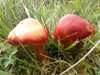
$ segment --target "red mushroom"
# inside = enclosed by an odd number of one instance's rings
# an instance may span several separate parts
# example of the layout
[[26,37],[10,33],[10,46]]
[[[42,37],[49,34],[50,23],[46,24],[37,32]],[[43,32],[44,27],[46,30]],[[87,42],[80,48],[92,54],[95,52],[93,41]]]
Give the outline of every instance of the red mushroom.
[[79,40],[83,39],[87,37],[95,32],[95,30],[91,23],[90,23],[84,19],[76,15],[72,14],[69,14],[61,18],[57,25],[53,34],[53,38],[56,40],[58,40],[63,44],[65,45],[69,43],[70,44],[77,40]]
[[47,57],[46,58],[47,54],[43,49],[43,45],[47,43],[48,39],[48,32],[47,28],[43,27],[39,22],[38,20],[30,18],[26,19],[25,19],[18,24],[9,34],[7,39],[10,44],[16,45],[21,44],[25,45],[28,44],[33,45],[35,49],[34,52],[36,53],[37,57],[40,61],[42,61],[46,60],[47,62],[48,58]]

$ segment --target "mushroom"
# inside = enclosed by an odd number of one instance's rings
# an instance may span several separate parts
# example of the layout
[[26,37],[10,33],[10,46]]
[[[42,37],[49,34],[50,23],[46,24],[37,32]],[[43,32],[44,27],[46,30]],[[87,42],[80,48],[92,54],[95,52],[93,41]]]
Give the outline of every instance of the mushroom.
[[61,41],[59,42],[65,46],[66,45],[68,45],[78,40],[84,39],[85,38],[89,36],[95,32],[95,30],[91,23],[90,23],[81,17],[73,14],[69,14],[61,18],[57,25],[56,25],[55,29],[53,33],[53,38],[57,41]]
[[9,34],[7,38],[8,43],[12,44],[13,45],[17,45],[21,44],[26,45],[27,44],[28,45],[32,45],[33,46],[35,50],[34,51],[37,57],[40,61],[48,61],[48,58],[45,56],[49,55],[43,50],[43,45],[47,43],[48,39],[48,32],[47,28],[43,27],[39,22],[38,20],[32,18],[29,18],[22,20]]

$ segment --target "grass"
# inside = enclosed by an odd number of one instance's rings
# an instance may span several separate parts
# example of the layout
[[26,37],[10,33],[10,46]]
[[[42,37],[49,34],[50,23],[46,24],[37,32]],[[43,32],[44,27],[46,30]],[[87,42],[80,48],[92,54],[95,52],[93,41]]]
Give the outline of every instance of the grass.
[[[64,71],[69,67],[82,58],[100,39],[100,0],[57,0],[0,0],[0,70],[5,72],[9,72],[15,75],[58,75]],[[69,13],[73,13],[78,15],[81,16],[89,21],[94,24],[94,26],[96,29],[96,34],[86,39],[79,42],[78,44],[69,46],[69,47],[64,50],[58,42],[58,44],[54,42],[51,38],[51,36],[49,36],[49,41],[45,48],[49,54],[49,57],[52,61],[50,63],[46,64],[42,64],[37,60],[35,54],[30,50],[33,49],[29,46],[22,46],[24,45],[17,46],[13,46],[9,44],[5,41],[8,34],[15,26],[17,23],[26,18],[30,16],[39,20],[42,24],[47,26],[50,34],[52,33],[54,29],[56,24],[60,18]],[[86,59],[70,70],[66,73],[63,75],[83,75],[81,74],[88,75],[100,75],[100,45],[98,45],[91,54],[88,55]],[[28,16],[27,11],[25,11],[25,7],[23,7],[23,3],[25,5],[29,13],[29,15]]]

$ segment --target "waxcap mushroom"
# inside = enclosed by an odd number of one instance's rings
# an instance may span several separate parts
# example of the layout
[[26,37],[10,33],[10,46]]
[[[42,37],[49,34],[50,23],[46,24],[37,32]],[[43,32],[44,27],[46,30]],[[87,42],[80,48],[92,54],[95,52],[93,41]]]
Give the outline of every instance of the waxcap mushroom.
[[[46,60],[49,58],[45,57],[46,55],[47,57],[47,53],[43,50],[43,45],[47,43],[48,41],[48,29],[42,25],[40,23],[38,20],[32,18],[29,18],[25,19],[18,23],[14,29],[10,32],[7,38],[7,40],[10,44],[15,45],[23,44],[24,45],[28,45],[28,44],[33,46],[35,49],[34,51],[40,61]],[[44,56],[42,56],[43,54]]]
[[74,14],[70,14],[63,16],[59,21],[57,24],[53,33],[53,37],[56,41],[59,40],[60,42],[64,44],[65,43],[73,43],[74,41],[83,39],[89,36],[95,32],[95,29],[91,23],[81,17]]
[[31,44],[38,45],[43,43],[43,44],[47,42],[48,40],[48,33],[47,29],[42,26],[39,22],[38,20],[32,18],[28,18],[23,20],[18,24],[17,24],[15,28],[9,33],[8,38],[7,38],[9,43],[14,44],[20,44],[18,43],[27,44]]

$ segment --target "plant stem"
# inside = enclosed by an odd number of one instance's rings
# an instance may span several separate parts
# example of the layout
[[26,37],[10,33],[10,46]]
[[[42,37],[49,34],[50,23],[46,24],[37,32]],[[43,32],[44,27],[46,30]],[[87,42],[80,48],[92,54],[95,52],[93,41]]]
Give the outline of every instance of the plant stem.
[[58,75],[63,75],[74,67],[76,66],[88,56],[100,43],[100,39],[98,42],[97,40],[97,43],[86,53],[83,57],[70,67]]
[[28,18],[30,18],[31,17],[28,9],[24,3],[24,1],[22,2],[23,6],[23,7],[26,13]]
[[47,61],[48,61],[48,55],[45,51],[44,49],[43,51],[43,46],[34,46],[35,50],[34,51],[36,55],[39,60],[44,62]]

